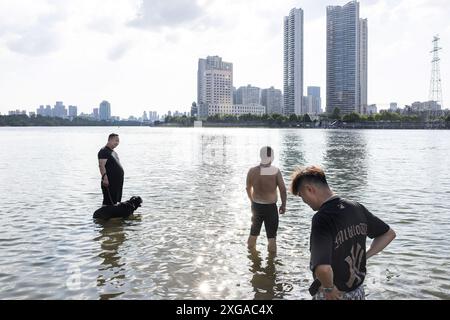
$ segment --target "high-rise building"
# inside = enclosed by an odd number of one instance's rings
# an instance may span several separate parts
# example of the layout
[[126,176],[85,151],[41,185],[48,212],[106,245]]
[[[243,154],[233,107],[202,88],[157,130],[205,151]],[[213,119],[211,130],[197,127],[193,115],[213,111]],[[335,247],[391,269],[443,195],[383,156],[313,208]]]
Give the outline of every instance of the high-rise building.
[[236,94],[236,100],[235,104],[241,104],[247,105],[256,104],[260,104],[260,88],[251,86],[252,85],[246,85],[248,86],[243,86],[238,88]]
[[321,104],[320,87],[313,86],[309,86],[308,88],[307,86],[307,94],[305,103],[306,103],[305,109],[308,114],[312,115],[316,115],[322,113]]
[[360,76],[359,95],[360,100],[359,104],[358,113],[362,114],[366,113],[368,102],[368,48],[368,26],[367,19],[359,19],[359,28],[360,26],[358,43],[359,45],[359,58],[360,56],[359,65],[360,69],[359,72]]
[[153,123],[154,122],[159,120],[159,117],[156,111],[149,111],[149,116],[148,114],[149,121]]
[[93,108],[93,112],[92,115],[94,119],[99,120],[99,108]]
[[305,113],[302,107],[303,103],[303,42],[303,10],[294,8],[290,11],[289,16],[284,17],[284,101],[284,114],[287,115],[295,114],[299,115]]
[[70,114],[68,114],[70,118],[74,118],[77,117],[77,106],[75,106],[69,105],[68,109],[69,113]]
[[45,109],[43,105],[39,105],[41,106],[37,109],[36,110],[36,114],[40,116],[45,116]]
[[111,107],[110,103],[106,101],[102,101],[100,104],[99,109],[99,119],[102,120],[110,120],[111,116]]
[[390,104],[389,112],[390,111],[394,112],[397,111],[398,107],[398,104],[396,102],[393,102],[391,103]]
[[48,117],[52,117],[54,116],[53,114],[53,110],[51,106],[50,105],[46,105],[45,112],[44,110],[44,115]]
[[224,62],[220,56],[209,56],[205,59],[199,59],[198,66],[198,95],[197,102],[199,117],[206,117],[208,114],[208,107],[211,105],[218,105],[229,106],[233,105],[233,67],[232,63]]
[[377,105],[375,104],[370,104],[372,105],[368,105],[367,108],[367,114],[372,115],[372,114],[376,114],[377,112]]
[[326,54],[327,58],[326,75],[327,80],[326,105],[326,111],[331,114],[335,108],[339,108],[341,114],[348,114],[354,112],[364,112],[364,108],[367,104],[367,52],[368,42],[367,19],[360,19],[359,14],[359,3],[356,1],[352,1],[343,6],[327,6],[327,45]]
[[263,89],[261,92],[261,104],[266,107],[266,113],[269,114],[282,114],[283,101],[283,97],[280,89],[275,89],[273,86],[267,89]]
[[62,101],[57,101],[54,107],[53,112],[53,116],[55,117],[62,118],[66,118],[67,116],[67,110]]

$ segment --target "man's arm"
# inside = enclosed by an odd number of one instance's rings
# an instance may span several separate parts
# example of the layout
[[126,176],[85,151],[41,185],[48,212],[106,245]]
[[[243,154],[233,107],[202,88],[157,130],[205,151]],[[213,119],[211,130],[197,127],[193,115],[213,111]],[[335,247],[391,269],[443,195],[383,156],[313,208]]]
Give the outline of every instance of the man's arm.
[[277,176],[277,185],[279,189],[281,199],[282,203],[280,210],[279,209],[280,214],[284,214],[286,210],[286,206],[287,196],[286,187],[281,173],[279,169],[278,171]]
[[101,174],[103,186],[108,187],[109,185],[108,176],[107,178],[106,171],[106,165],[107,159],[99,159],[99,169]]
[[374,239],[369,249],[366,253],[366,257],[367,259],[375,255],[384,249],[396,236],[396,234],[394,230],[390,228],[388,231],[381,235],[375,238]]
[[253,201],[252,196],[252,189],[251,174],[252,170],[250,169],[247,175],[246,184],[246,189],[248,197],[251,200],[249,201]]
[[324,290],[325,298],[328,300],[337,300],[341,298],[342,294],[334,285],[333,279],[334,277],[333,271],[331,265],[318,265],[315,269],[314,273],[317,279],[321,282],[321,286]]

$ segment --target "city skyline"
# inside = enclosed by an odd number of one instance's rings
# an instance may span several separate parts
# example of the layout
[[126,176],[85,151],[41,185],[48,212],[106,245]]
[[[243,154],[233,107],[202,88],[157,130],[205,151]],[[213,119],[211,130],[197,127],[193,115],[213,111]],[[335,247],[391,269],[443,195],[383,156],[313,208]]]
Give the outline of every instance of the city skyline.
[[[248,84],[262,88],[283,88],[283,18],[292,8],[301,7],[304,12],[304,86],[320,86],[325,93],[326,6],[331,5],[344,5],[349,1],[286,1],[282,3],[266,1],[230,1],[226,3],[214,0],[191,1],[187,0],[149,1],[119,0],[107,5],[100,1],[6,0],[0,4],[0,62],[3,68],[0,78],[0,112],[5,115],[9,110],[22,109],[32,110],[55,101],[68,101],[78,107],[78,113],[89,112],[104,99],[110,102],[116,115],[123,117],[142,114],[143,110],[155,110],[162,114],[170,110],[189,111],[192,101],[196,100],[196,71],[198,58],[210,55],[218,55],[234,64],[234,86],[239,87]],[[369,20],[369,73],[368,104],[377,104],[380,109],[389,109],[389,102],[397,102],[400,108],[415,101],[427,101],[431,69],[432,36],[439,33],[444,50],[440,51],[444,105],[447,109],[450,78],[450,29],[445,18],[450,14],[446,1],[434,0],[360,0],[360,16]]]

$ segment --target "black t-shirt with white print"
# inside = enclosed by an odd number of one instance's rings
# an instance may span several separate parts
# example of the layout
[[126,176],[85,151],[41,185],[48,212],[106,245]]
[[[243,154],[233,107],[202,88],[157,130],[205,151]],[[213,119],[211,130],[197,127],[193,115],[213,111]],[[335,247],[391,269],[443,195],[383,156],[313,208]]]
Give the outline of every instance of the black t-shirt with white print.
[[105,146],[98,152],[98,159],[107,159],[105,167],[109,182],[113,184],[118,183],[123,183],[124,175],[124,171],[121,164],[118,156],[116,152],[109,147]]
[[322,205],[317,213],[313,216],[311,229],[310,246],[311,256],[310,267],[313,272],[318,265],[331,265],[334,276],[334,284],[340,291],[347,292],[354,290],[363,283],[366,273],[366,238],[368,237],[372,239],[386,233],[390,227],[384,222],[372,214],[362,205],[354,201],[350,201],[336,196],[331,198]]

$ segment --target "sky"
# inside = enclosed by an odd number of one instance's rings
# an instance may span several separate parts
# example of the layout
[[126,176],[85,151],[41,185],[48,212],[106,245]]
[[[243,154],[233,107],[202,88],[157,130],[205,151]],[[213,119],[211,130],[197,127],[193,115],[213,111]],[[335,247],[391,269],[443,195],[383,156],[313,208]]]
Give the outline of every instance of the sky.
[[[326,5],[343,5],[349,1],[322,0],[133,0],[0,0],[0,114],[16,109],[34,111],[40,105],[54,105],[56,101],[78,106],[78,112],[90,113],[103,100],[110,101],[113,115],[122,117],[141,116],[143,112],[153,110],[163,114],[169,110],[189,111],[191,103],[197,99],[197,59],[217,54],[234,65],[234,87],[250,84],[262,88],[274,87],[282,89],[283,64],[283,19],[293,7],[304,9],[304,89],[308,86],[321,86],[323,108],[325,104],[326,66]],[[439,33],[441,40],[441,72],[444,107],[450,106],[450,7],[447,0],[360,0],[360,17],[368,19],[369,38],[368,104],[377,104],[379,109],[387,109],[390,102],[397,102],[401,106],[417,101],[428,101],[431,75],[431,53],[433,36]]]

